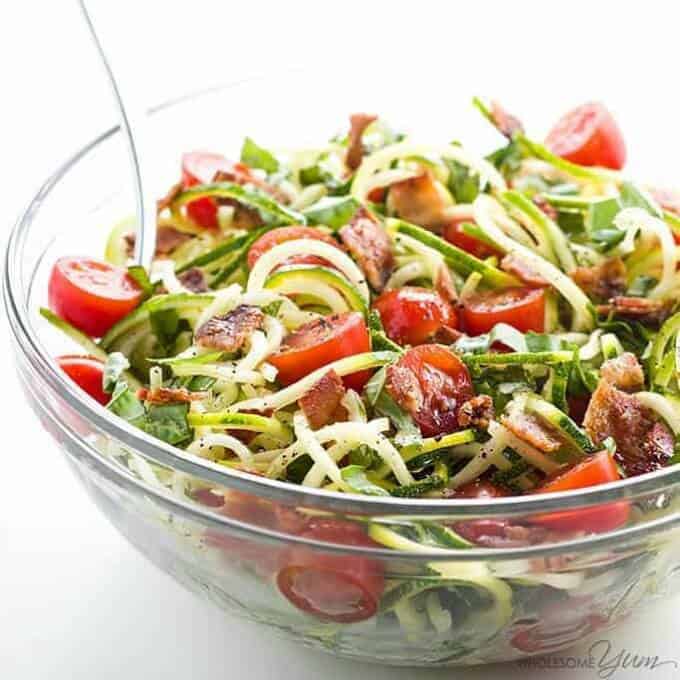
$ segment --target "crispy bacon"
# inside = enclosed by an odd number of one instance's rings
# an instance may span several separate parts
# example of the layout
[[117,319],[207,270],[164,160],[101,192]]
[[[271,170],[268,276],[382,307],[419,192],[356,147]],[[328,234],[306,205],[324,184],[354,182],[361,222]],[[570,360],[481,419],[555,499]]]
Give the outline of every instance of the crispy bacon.
[[531,268],[522,257],[514,253],[508,253],[501,261],[500,266],[503,270],[516,276],[527,285],[535,287],[543,287],[548,285],[548,282]]
[[615,296],[609,300],[609,303],[596,306],[598,313],[602,315],[613,313],[614,316],[632,321],[636,321],[653,326],[658,326],[672,314],[673,308],[673,301],[653,300],[641,297],[623,296]]
[[675,190],[662,188],[651,188],[650,192],[652,196],[663,209],[676,215],[680,216],[680,192]]
[[195,340],[197,344],[203,347],[222,350],[226,352],[233,352],[243,347],[252,333],[261,328],[264,320],[264,315],[258,307],[247,305],[240,305],[225,315],[213,317],[199,327],[195,333]]
[[394,256],[392,250],[392,244],[389,237],[385,231],[371,215],[362,207],[355,214],[349,223],[340,229],[339,234],[341,240],[347,247],[352,256],[357,260],[369,283],[377,291],[382,291],[394,268]]
[[524,127],[520,120],[506,111],[496,100],[491,103],[491,116],[493,123],[501,133],[509,139],[513,138],[515,134],[524,132]]
[[362,141],[362,137],[364,132],[369,125],[377,119],[377,115],[362,113],[355,113],[350,116],[350,128],[348,140],[348,146],[345,159],[345,163],[349,169],[353,171],[357,169],[361,164],[364,152]]
[[600,370],[600,377],[610,383],[617,388],[629,392],[637,391],[643,388],[644,384],[644,374],[641,366],[636,357],[631,353],[627,352],[617,357],[609,360],[604,363]]
[[165,209],[170,207],[171,205],[182,191],[184,190],[184,186],[182,182],[178,182],[170,188],[165,196],[157,200],[157,211],[160,212]]
[[478,395],[463,403],[460,408],[458,414],[458,423],[461,428],[474,427],[472,428],[484,429],[488,428],[490,420],[494,419],[494,407],[492,398],[488,395]]
[[657,420],[653,412],[641,404],[635,395],[625,392],[619,387],[630,388],[640,386],[640,367],[633,355],[624,355],[604,363],[601,372],[601,377],[597,387],[592,396],[584,418],[584,427],[595,443],[599,445],[608,437],[612,437],[617,445],[615,460],[621,465],[628,476],[634,476],[661,468],[674,453],[674,437],[665,424]]
[[[155,255],[159,257],[165,256],[170,254],[180,246],[192,238],[192,235],[178,230],[170,226],[160,226],[157,230],[157,238]],[[128,233],[123,236],[126,247],[126,251],[128,255],[132,255],[135,245],[136,238],[134,233]]]
[[208,392],[191,392],[184,388],[166,388],[162,387],[155,390],[151,390],[147,388],[140,388],[137,392],[137,397],[141,400],[156,404],[185,403],[204,399],[208,396]]
[[305,393],[299,400],[299,404],[311,427],[317,429],[331,423],[347,419],[347,411],[340,403],[346,392],[341,378],[334,370],[330,370]]
[[551,453],[557,451],[562,445],[562,441],[546,426],[533,416],[516,410],[511,416],[501,416],[501,423],[516,436],[536,448],[546,453]]
[[443,264],[437,271],[434,282],[434,287],[437,292],[443,299],[451,303],[458,303],[458,294],[456,290],[452,275],[447,265]]
[[546,215],[552,220],[555,221],[558,219],[559,214],[557,209],[546,200],[546,199],[539,195],[535,195],[532,199],[533,203]]
[[598,300],[608,300],[613,297],[620,296],[624,293],[627,287],[626,265],[621,258],[617,257],[606,260],[600,264],[589,267],[577,267],[570,275],[573,281],[588,295]]
[[179,274],[177,278],[183,286],[192,292],[197,293],[202,293],[208,290],[207,282],[204,274],[202,270],[196,267],[193,267]]
[[448,204],[443,193],[435,182],[433,175],[428,170],[421,175],[392,184],[389,191],[388,204],[395,213],[403,219],[429,229],[438,230],[442,228],[451,220],[447,210]]

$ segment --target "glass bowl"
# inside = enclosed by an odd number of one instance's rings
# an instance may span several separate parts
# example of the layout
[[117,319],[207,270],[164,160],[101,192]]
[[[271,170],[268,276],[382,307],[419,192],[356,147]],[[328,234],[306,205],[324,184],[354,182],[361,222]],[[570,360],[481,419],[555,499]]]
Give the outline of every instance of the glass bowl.
[[[337,655],[386,664],[431,666],[480,664],[557,651],[610,629],[645,605],[680,588],[680,468],[673,468],[613,485],[545,496],[493,500],[438,500],[355,497],[299,487],[234,471],[192,456],[152,438],[113,416],[83,393],[60,372],[52,358],[75,349],[36,313],[45,302],[50,264],[61,254],[101,254],[111,225],[134,211],[126,154],[119,129],[112,128],[83,148],[46,181],[12,232],[6,255],[4,294],[18,370],[25,394],[44,427],[50,432],[98,507],[134,546],[176,580],[229,613],[263,624],[273,632]],[[177,179],[180,152],[203,147],[235,155],[245,134],[271,146],[318,144],[343,127],[346,112],[374,107],[395,124],[416,131],[424,126],[432,139],[471,138],[482,149],[494,141],[463,98],[454,98],[430,117],[417,108],[405,110],[398,94],[389,88],[346,93],[341,112],[329,86],[287,76],[277,80],[250,81],[175,100],[153,111],[157,196]],[[604,516],[625,506],[632,515],[627,527],[599,534],[540,532],[530,529],[532,516],[578,511]],[[437,547],[427,537],[434,523],[498,537],[473,547]],[[272,113],[296,105],[302,113],[282,118]],[[366,539],[366,533],[381,537],[381,546]]]

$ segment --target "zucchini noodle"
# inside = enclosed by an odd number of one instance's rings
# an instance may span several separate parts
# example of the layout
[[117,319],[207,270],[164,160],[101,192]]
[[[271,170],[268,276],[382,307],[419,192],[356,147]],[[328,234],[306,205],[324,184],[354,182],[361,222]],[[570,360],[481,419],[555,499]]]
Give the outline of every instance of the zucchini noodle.
[[522,245],[514,241],[503,233],[496,223],[497,216],[504,214],[501,206],[491,197],[481,194],[475,201],[474,206],[476,223],[487,233],[492,240],[496,241],[509,253],[514,253],[526,262],[533,270],[556,288],[573,308],[573,317],[572,324],[573,330],[588,330],[592,328],[594,321],[591,311],[592,306],[588,298],[572,280],[552,264]]

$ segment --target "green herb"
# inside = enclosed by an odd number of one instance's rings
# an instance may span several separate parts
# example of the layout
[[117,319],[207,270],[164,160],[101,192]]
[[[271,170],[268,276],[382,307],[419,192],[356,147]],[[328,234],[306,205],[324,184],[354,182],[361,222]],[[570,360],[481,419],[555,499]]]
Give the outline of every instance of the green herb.
[[105,363],[103,375],[103,390],[108,393],[114,392],[116,386],[122,375],[130,366],[129,362],[125,356],[120,352],[112,352],[108,357]]
[[261,307],[261,311],[265,314],[273,317],[277,316],[283,303],[283,300],[276,300],[272,302]]
[[279,168],[279,162],[272,153],[256,144],[250,137],[246,137],[243,143],[240,158],[241,162],[252,168],[262,169],[269,174],[276,172]]
[[595,245],[596,249],[601,252],[606,252],[612,249],[620,243],[625,238],[625,232],[616,228],[609,228],[607,229],[601,229],[591,232],[590,236]]
[[657,285],[658,281],[656,278],[648,275],[641,275],[636,277],[630,286],[626,294],[629,296],[638,297],[646,297],[650,291],[652,289]]
[[149,313],[149,321],[153,332],[158,340],[159,344],[167,351],[171,351],[174,347],[176,341],[180,333],[186,330],[190,330],[190,326],[186,320],[181,318],[176,310],[172,308],[165,309],[151,310]]
[[391,351],[403,353],[402,347],[387,337],[379,313],[375,310],[370,310],[368,314],[368,326],[371,339],[371,346],[373,351]]
[[384,366],[374,373],[365,386],[364,393],[369,405],[374,406],[377,401],[379,396],[383,389],[386,378],[386,368]]
[[107,409],[128,422],[139,427],[143,426],[144,421],[146,417],[146,412],[142,403],[133,392],[125,381],[119,381],[115,387],[110,401],[107,406]]
[[452,159],[444,159],[444,162],[449,172],[448,184],[448,188],[457,203],[472,203],[478,195],[480,190],[479,183],[480,185],[479,176],[473,173],[464,165]]
[[424,479],[405,486],[397,487],[389,492],[392,496],[408,498],[413,498],[421,496],[425,493],[435,490],[444,486],[447,481],[443,478],[436,474],[432,474]]
[[173,445],[181,444],[191,438],[192,431],[187,421],[187,416],[189,409],[189,403],[150,404],[142,428],[149,434],[161,440]]
[[308,454],[304,454],[291,462],[286,468],[285,477],[287,481],[297,484],[301,484],[309,471],[313,467],[314,463],[313,459]]
[[645,191],[637,187],[630,182],[626,181],[621,185],[620,192],[620,202],[623,208],[636,207],[640,208],[646,211],[654,217],[663,218],[663,212],[651,196]]
[[350,464],[368,469],[375,467],[381,463],[381,458],[372,449],[365,445],[361,445],[351,451],[348,456]]
[[621,204],[617,198],[609,198],[591,202],[587,209],[585,221],[585,225],[588,231],[593,232],[597,232],[601,230],[609,230],[613,228],[614,219],[621,210]]
[[153,295],[156,287],[151,282],[145,268],[140,265],[136,265],[128,267],[128,274],[138,285],[141,289],[143,294],[143,299],[147,299]]
[[354,215],[359,207],[359,203],[351,196],[345,196],[341,197],[324,197],[311,206],[302,211],[309,224],[316,225],[324,225],[334,230],[336,230],[348,223]]
[[366,475],[366,471],[364,467],[357,465],[350,465],[341,469],[341,475],[343,479],[349,486],[352,490],[365,495],[374,496],[385,496],[389,495],[386,490],[370,481]]
[[387,392],[384,388],[380,392],[374,406],[375,411],[381,415],[388,417],[396,429],[395,443],[399,446],[405,446],[420,442],[422,438],[420,431],[410,415],[397,404]]

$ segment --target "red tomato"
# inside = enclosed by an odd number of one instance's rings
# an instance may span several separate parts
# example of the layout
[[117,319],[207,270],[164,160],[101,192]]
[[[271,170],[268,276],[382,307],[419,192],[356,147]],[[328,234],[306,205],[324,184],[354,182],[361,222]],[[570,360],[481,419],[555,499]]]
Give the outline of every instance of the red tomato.
[[[532,517],[529,521],[547,528],[562,531],[584,531],[594,533],[610,531],[626,523],[629,515],[630,507],[628,502],[618,502],[584,509],[571,510]],[[532,493],[552,493],[591,487],[610,482],[618,481],[621,477],[618,469],[611,455],[605,450],[590,457],[566,471],[546,481]]]
[[462,225],[468,220],[453,220],[444,226],[442,234],[445,240],[452,244],[476,257],[482,259],[493,256],[498,256],[502,254],[491,246],[467,234],[462,229]]
[[564,115],[553,128],[546,139],[546,144],[552,152],[572,162],[586,166],[600,166],[617,170],[623,168],[626,158],[626,149],[622,134],[614,118],[601,103],[591,102],[576,108]]
[[[352,623],[371,618],[376,612],[385,584],[383,568],[379,561],[361,556],[326,554],[303,547],[293,547],[282,558],[283,566],[277,576],[278,587],[284,596],[296,607],[322,620],[340,623]],[[314,519],[299,535],[304,538],[350,546],[371,547],[380,547],[367,536],[362,528],[356,524],[338,519]]]
[[[247,261],[251,270],[259,258],[274,247],[284,242],[302,239],[310,239],[322,241],[339,249],[339,243],[329,235],[316,228],[299,226],[290,226],[274,229],[264,234],[254,242],[249,251]],[[328,266],[328,262],[322,258],[312,255],[297,255],[287,259],[286,264],[319,264]]]
[[425,343],[439,330],[444,326],[456,328],[457,324],[457,315],[455,309],[435,291],[425,288],[409,286],[384,292],[374,301],[373,306],[378,312],[388,337],[401,345],[417,345]]
[[138,285],[128,274],[126,269],[92,259],[79,257],[62,257],[53,266],[48,285],[48,298],[50,308],[58,315],[80,330],[92,337],[101,337],[117,322],[137,307],[142,297],[142,291]]
[[110,400],[110,395],[103,391],[103,374],[104,364],[98,359],[88,356],[66,355],[57,358],[57,362],[61,369],[83,390],[102,405],[106,405]]
[[[363,317],[359,312],[349,312],[341,314],[319,318],[302,326],[285,338],[281,351],[269,357],[268,361],[278,369],[277,379],[284,385],[288,385],[304,377],[318,368],[345,357],[370,351],[370,336]],[[370,374],[363,371],[343,378],[345,385],[358,391],[362,389]]]
[[581,603],[575,597],[549,604],[539,615],[541,621],[533,626],[521,630],[514,634],[510,641],[511,645],[520,651],[530,654],[547,654],[567,647],[571,647],[587,636],[607,625],[609,621],[608,617],[602,614],[582,611]]
[[455,498],[480,499],[488,499],[504,497],[509,495],[505,490],[496,486],[489,481],[479,480],[471,482],[456,489],[452,497]]
[[424,436],[433,436],[453,432],[459,429],[458,420],[458,411],[461,405],[474,395],[470,374],[461,360],[453,353],[442,345],[428,344],[410,349],[394,364],[388,368],[386,386],[390,395],[399,405],[410,413]]
[[479,335],[489,332],[497,323],[504,322],[523,332],[533,331],[541,333],[544,329],[545,297],[543,289],[527,288],[512,288],[500,291],[487,291],[470,296],[465,302],[463,308],[463,326],[469,335]]
[[[198,184],[206,184],[211,182],[218,171],[228,171],[233,168],[233,164],[220,154],[205,152],[190,152],[182,155],[182,182],[185,189]],[[217,216],[218,210],[217,202],[211,198],[202,198],[187,204],[187,213],[192,220],[201,226],[207,228],[217,228],[218,224]]]

